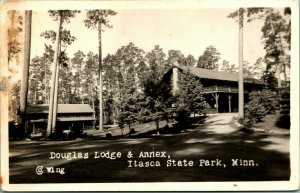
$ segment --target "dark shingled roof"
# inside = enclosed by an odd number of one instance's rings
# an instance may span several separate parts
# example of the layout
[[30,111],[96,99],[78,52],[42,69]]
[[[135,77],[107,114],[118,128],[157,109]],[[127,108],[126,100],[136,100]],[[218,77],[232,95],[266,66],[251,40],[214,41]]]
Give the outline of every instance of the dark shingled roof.
[[[178,65],[174,65],[173,67],[177,67],[177,68],[182,70],[186,72],[189,72],[196,76],[200,78],[208,79],[221,80],[232,81],[237,82],[239,77],[238,73],[234,72],[227,72],[212,70],[202,68],[190,67]],[[246,83],[263,84],[264,84],[263,82],[253,78],[244,78],[244,82]]]
[[64,122],[69,121],[93,121],[95,120],[94,117],[82,116],[84,117],[59,117],[58,120],[61,121],[66,121]]
[[[92,113],[94,112],[92,108],[87,104],[58,104],[58,113]],[[48,113],[49,109],[49,104],[37,104],[33,105],[28,105],[27,108],[27,114],[45,113]]]
[[[59,119],[57,120],[62,122],[75,121],[94,121],[95,119],[94,117],[90,116],[72,116],[70,117],[60,117],[56,118]],[[29,121],[33,123],[42,122],[47,122],[47,119],[33,119],[31,120]]]

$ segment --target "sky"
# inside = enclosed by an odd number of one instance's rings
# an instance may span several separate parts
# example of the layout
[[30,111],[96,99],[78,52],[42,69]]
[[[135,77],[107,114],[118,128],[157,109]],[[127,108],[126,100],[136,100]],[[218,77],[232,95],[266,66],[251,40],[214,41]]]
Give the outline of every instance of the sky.
[[[114,54],[120,47],[132,42],[137,46],[147,52],[151,51],[156,44],[160,45],[166,54],[171,49],[180,50],[186,57],[189,53],[197,59],[209,45],[215,46],[221,55],[220,64],[223,60],[227,60],[232,64],[238,64],[238,26],[237,22],[227,16],[236,9],[212,9],[136,9],[128,10],[130,9],[114,10],[118,14],[110,17],[110,23],[114,28],[106,28],[102,35],[103,43],[103,58],[109,53]],[[75,42],[67,48],[70,58],[78,49],[86,53],[90,51],[97,53],[98,49],[97,31],[85,27],[83,22],[86,14],[84,9],[75,18],[71,19],[71,22],[65,26],[77,38]],[[263,44],[261,38],[262,34],[260,29],[262,25],[262,21],[255,21],[251,23],[245,23],[244,28],[244,60],[254,64],[258,57],[264,57],[264,53]],[[32,22],[32,44],[31,57],[42,54],[44,50],[44,45],[47,41],[39,35],[46,30],[56,30],[58,24],[52,20],[46,11],[33,11]]]

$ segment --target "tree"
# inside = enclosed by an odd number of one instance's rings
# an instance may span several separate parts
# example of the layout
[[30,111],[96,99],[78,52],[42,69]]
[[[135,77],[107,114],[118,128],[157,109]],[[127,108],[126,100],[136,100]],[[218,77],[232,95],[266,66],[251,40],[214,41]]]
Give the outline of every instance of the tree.
[[141,106],[140,105],[140,101],[142,101],[143,97],[141,93],[133,92],[135,93],[124,93],[124,95],[122,96],[120,108],[119,121],[120,128],[123,129],[123,127],[124,123],[128,124],[129,134],[131,131],[131,126],[138,118]]
[[92,102],[93,102],[96,95],[95,93],[97,92],[97,84],[94,83],[97,82],[98,82],[98,72],[97,68],[99,63],[98,61],[99,57],[98,55],[93,53],[94,52],[88,52],[86,56],[86,63],[83,70],[84,77],[86,77],[85,81],[83,82],[83,86],[86,94],[87,93],[88,93],[88,97],[91,103]]
[[[74,36],[72,36],[70,31],[66,29],[62,29],[60,33],[61,47],[63,47],[65,52],[66,47],[72,44],[76,39]],[[48,30],[44,32],[39,36],[44,37],[44,38],[49,40],[54,44],[56,40],[56,32],[52,30]]]
[[263,72],[265,68],[264,59],[261,57],[259,57],[253,65],[252,67],[253,73],[253,78],[260,79],[262,78]]
[[103,88],[102,83],[102,32],[103,28],[102,26],[110,28],[112,27],[109,23],[108,16],[112,16],[118,14],[114,11],[109,9],[107,10],[91,10],[87,11],[86,18],[84,21],[85,22],[85,26],[89,28],[93,28],[98,30],[98,40],[99,58],[98,63],[99,61],[99,129],[103,131],[103,101],[102,92]]
[[[55,88],[54,92],[57,93],[54,101],[54,111],[56,112],[56,107],[58,103],[57,100],[61,103],[68,103],[72,101],[73,102],[74,100],[74,94],[70,92],[71,88],[70,86],[71,82],[67,81],[68,78],[71,81],[70,77],[64,77],[72,75],[71,70],[77,71],[76,70],[78,69],[75,68],[71,69],[69,58],[66,51],[67,47],[73,43],[76,39],[76,37],[72,36],[70,31],[66,29],[61,29],[60,36],[59,54],[58,59],[58,71],[59,71],[55,77]],[[56,32],[52,30],[48,30],[42,33],[41,32],[41,37],[43,37],[48,40],[53,44],[55,43],[56,36]],[[49,45],[45,44],[45,51],[44,55],[45,57],[49,57],[49,61],[53,62],[54,60],[54,51],[51,45]],[[65,13],[61,13],[61,15],[65,15],[65,17],[72,16],[73,18],[78,11],[72,11],[75,13],[69,14]],[[69,18],[63,18],[62,26],[64,23],[68,23],[70,22]],[[55,128],[56,122],[55,123],[56,118],[56,114],[55,112],[54,114],[53,124]],[[68,84],[62,84],[62,80],[67,80],[64,82]],[[63,68],[64,70],[62,71],[59,69]],[[65,85],[62,87],[58,85],[60,85]],[[55,16],[53,16],[54,18],[55,20]],[[46,53],[49,52],[48,54]]]
[[82,51],[78,50],[75,54],[74,52],[74,57],[71,59],[72,67],[74,70],[75,71],[71,74],[73,75],[75,79],[73,80],[74,82],[74,95],[81,99],[81,103],[84,104],[84,98],[88,96],[88,95],[86,92],[84,97],[84,89],[83,85],[85,80],[91,77],[87,76],[85,76],[84,72],[85,62],[85,58],[86,56]]
[[104,98],[105,104],[104,102],[105,110],[106,114],[107,112],[107,122],[111,124],[111,123],[115,124],[118,116],[118,110],[117,112],[119,102],[120,100],[120,89],[119,85],[118,76],[119,62],[116,56],[117,55],[112,55],[108,54],[103,60],[103,73],[104,71],[103,78],[103,86],[105,89]]
[[[20,60],[21,56],[20,55],[22,48],[22,42],[20,40],[24,39],[21,37],[23,29],[23,25],[24,19],[19,11],[12,10],[8,10],[7,12],[8,22],[9,20],[7,27],[7,51],[6,49],[8,60],[8,80],[12,82],[13,87],[9,87],[10,90],[9,95],[8,105],[9,109],[9,120],[15,123],[19,122],[20,120],[19,121],[20,116],[17,116],[17,111],[19,111],[20,106],[15,107],[16,104],[20,105],[20,97],[15,97],[12,93],[16,93],[14,88],[16,88],[17,84],[19,89],[20,84],[22,84],[15,78],[19,76],[13,76],[18,73],[19,73],[18,69],[20,69]],[[8,81],[4,79],[0,81],[2,82],[3,81]],[[20,90],[18,90],[18,94],[20,94]]]
[[249,100],[248,104],[245,105],[245,117],[250,125],[255,124],[253,123],[261,122],[267,113],[268,114],[274,113],[276,109],[279,105],[278,101],[276,99],[276,92],[268,89],[264,89],[260,92],[255,91],[249,94]]
[[[72,83],[74,80],[73,74],[70,62],[70,58],[68,57],[66,52],[61,52],[59,64],[60,64],[60,68],[58,76],[59,78],[57,82],[58,86],[57,91],[59,97],[57,99],[57,104],[65,104],[80,103],[81,101],[81,97],[77,95],[74,92],[73,84]],[[79,82],[79,85],[75,85],[80,88],[81,84]]]
[[263,102],[263,98],[266,97],[261,94],[263,93],[255,92],[251,92],[249,95],[249,99],[250,99],[247,105],[245,105],[245,116],[246,120],[250,126],[254,124],[255,123],[262,121],[262,120],[265,116],[267,113],[267,111]]
[[145,57],[147,62],[148,62],[149,66],[149,68],[151,71],[155,71],[156,74],[157,72],[157,78],[159,78],[163,76],[163,75],[169,68],[167,64],[166,59],[165,60],[166,55],[163,51],[163,49],[158,45],[153,46],[155,47],[151,51],[147,53]]
[[218,68],[218,62],[220,58],[220,54],[214,46],[211,46],[207,47],[201,56],[199,56],[197,64],[197,67],[202,68],[214,70],[217,70]]
[[[154,49],[146,54],[146,60],[149,64],[149,68],[148,73],[144,75],[143,84],[145,99],[142,105],[141,114],[142,117],[146,118],[150,121],[155,121],[157,127],[157,131],[159,135],[159,121],[165,118],[168,123],[168,114],[172,113],[170,111],[173,98],[170,85],[162,81],[161,81],[163,74],[169,69],[167,60],[166,62],[165,56],[166,56],[162,49],[159,45],[155,45]],[[174,59],[174,61],[178,59],[177,55],[181,56],[180,51],[173,50],[169,52],[169,62]]]
[[[284,12],[287,17],[283,16],[279,11],[279,9],[273,8],[249,8],[243,9],[247,14],[247,22],[251,22],[257,19],[263,20],[264,24],[261,30],[263,34],[262,37],[264,44],[264,49],[266,50],[266,54],[264,60],[267,66],[267,71],[276,71],[276,77],[278,81],[278,86],[281,86],[281,81],[280,74],[283,73],[285,82],[287,78],[286,69],[290,67],[290,57],[289,53],[290,45],[291,24],[289,16],[291,12],[290,13],[290,8],[285,8]],[[235,19],[238,15],[238,11],[235,11],[228,16]]]
[[279,106],[279,101],[277,99],[277,95],[275,91],[267,88],[268,89],[263,89],[260,94],[261,94],[262,98],[261,100],[266,110],[266,113],[269,114],[275,113],[276,110]]
[[42,57],[44,69],[44,82],[43,80],[44,88],[44,104],[49,104],[50,96],[49,97],[50,89],[50,80],[52,72],[51,73],[50,67],[53,62],[54,56],[54,50],[53,50],[51,45],[46,45],[45,43],[45,50]]
[[[28,103],[32,104],[33,103],[38,103],[49,104],[49,100],[50,82],[51,73],[50,67],[53,62],[54,51],[51,45],[47,45],[46,43],[44,48],[45,50],[42,56],[35,56],[35,57],[31,59],[31,62],[29,68],[29,76],[28,97]],[[37,95],[34,93],[38,93]]]
[[195,117],[195,114],[202,114],[203,112],[205,99],[203,96],[203,88],[201,83],[200,80],[189,72],[185,73],[181,74],[178,84],[180,90],[181,91],[177,93],[176,108],[181,112],[185,109],[186,112],[193,113]]
[[149,72],[149,70],[150,70],[148,65],[146,64],[145,59],[144,57],[144,60],[140,62],[138,66],[136,68],[137,75],[138,81],[138,90],[136,91],[140,92],[144,89],[143,86],[143,81],[144,77],[146,77]]
[[184,61],[183,65],[190,67],[194,67],[197,61],[194,57],[193,55],[188,55],[184,60]]
[[166,119],[168,123],[168,114],[172,112],[170,110],[173,99],[173,98],[170,85],[164,82],[160,81],[160,77],[159,73],[156,73],[160,70],[158,65],[154,65],[150,67],[150,70],[148,74],[144,79],[143,85],[145,97],[145,101],[142,105],[142,110],[141,114],[143,117],[148,116],[150,121],[155,121],[157,128],[157,132],[159,135],[159,121],[163,119]]
[[44,94],[45,90],[45,86],[48,86],[45,83],[46,74],[49,73],[50,69],[48,68],[46,58],[37,56],[33,58],[32,59],[30,64],[29,75],[28,95],[28,103],[33,104],[45,103],[45,96]]
[[40,104],[38,103],[48,104],[48,93],[49,89],[50,77],[51,73],[50,66],[52,62],[49,59],[48,54],[51,54],[53,60],[53,51],[52,49],[44,48],[46,49],[44,55],[40,57],[41,56],[35,56],[35,57],[31,59],[31,62],[29,68],[29,75],[28,96],[28,103],[33,104]]
[[[86,64],[85,64],[83,73],[86,78],[84,82],[83,83],[84,92],[87,93],[87,98],[90,104],[94,110],[94,118],[96,118],[96,114],[99,115],[99,109],[96,107],[99,107],[98,102],[98,88],[96,83],[95,85],[95,82],[99,82],[98,77],[98,70],[97,68],[99,63],[98,61],[99,57],[98,55],[91,52],[88,52],[86,56]],[[94,127],[95,129],[95,124]]]
[[[244,18],[245,9],[241,8],[240,9],[230,14],[228,17],[231,18],[237,19],[238,24],[239,28],[239,71],[238,69],[239,74],[238,85],[239,107],[239,116],[242,118],[244,118],[244,88],[243,61],[243,36]],[[251,10],[255,11],[258,9],[247,9],[249,15]]]
[[[17,123],[19,113],[20,103],[20,92],[21,82],[20,80],[18,81],[12,85],[12,87],[10,91],[11,96],[10,97],[11,104],[8,106],[9,110],[9,116],[11,119],[10,121]],[[23,133],[19,133],[20,135]]]
[[[262,37],[264,41],[265,46],[264,47],[266,51],[265,59],[267,66],[267,70],[275,70],[277,74],[278,86],[281,86],[282,82],[281,81],[280,74],[283,73],[285,82],[287,81],[286,68],[290,66],[290,55],[286,52],[290,47],[290,27],[288,27],[288,23],[285,21],[283,17],[279,12],[280,11],[271,10],[265,11],[265,21],[264,25],[261,30],[263,33]],[[285,43],[288,46],[284,46]],[[286,38],[282,37],[285,36]]]
[[[62,10],[54,11],[56,10],[51,10],[50,12],[49,10],[49,15],[55,20],[53,21],[58,21],[58,27],[54,37],[55,37],[55,51],[53,63],[53,71],[51,81],[52,79],[50,94],[50,98],[49,111],[47,129],[47,137],[51,134],[53,130],[55,130],[56,125],[56,121],[58,101],[58,93],[59,67],[59,63],[63,63],[65,60],[64,52],[61,52],[61,40],[63,39],[66,44],[70,43],[69,38],[65,38],[68,36],[62,36],[62,26],[65,24],[70,22],[70,18],[75,17],[76,14],[80,12],[81,11],[73,10],[74,11],[66,10]],[[54,33],[50,32],[51,35],[48,37],[51,38],[52,37]],[[69,33],[65,31],[64,34],[69,34]]]
[[139,116],[141,107],[140,105],[143,100],[143,93],[141,92],[143,87],[142,83],[145,73],[147,73],[147,67],[145,63],[144,55],[144,51],[136,46],[132,43],[129,44],[118,49],[115,55],[110,55],[106,57],[106,68],[105,75],[110,78],[106,81],[110,83],[108,89],[114,96],[115,100],[110,102],[114,102],[114,106],[119,109],[119,112],[114,113],[118,118],[120,127],[121,129],[124,123],[128,124],[129,128],[129,133],[131,128],[131,124],[139,120]]
[[244,118],[244,85],[243,62],[243,35],[244,17],[244,9],[240,8],[239,11],[239,22],[238,20],[239,26],[239,76],[238,83],[239,107],[239,116],[242,118]]
[[262,75],[262,79],[266,84],[268,89],[269,89],[273,91],[275,91],[278,86],[278,82],[276,76],[275,77],[275,72],[269,71],[270,70],[265,70]]
[[22,133],[25,134],[26,132],[25,122],[26,120],[27,98],[28,88],[29,66],[30,61],[30,57],[31,37],[31,23],[32,11],[25,11],[25,29],[24,48],[24,61],[22,77],[21,83],[20,102],[20,121],[19,125],[22,130]]
[[263,75],[264,70],[263,69],[264,67],[263,60],[260,56],[252,66],[248,61],[243,61],[243,74],[245,78],[252,78],[256,79],[261,80]]
[[123,79],[123,83],[127,84],[130,82],[131,86],[133,87],[132,89],[138,90],[142,89],[140,87],[140,80],[141,76],[144,72],[141,70],[145,69],[144,60],[145,62],[144,55],[144,51],[136,46],[132,43],[129,43],[129,44],[118,49],[115,55],[116,59],[118,60],[117,65],[119,65],[120,71],[121,69]]
[[53,72],[52,72],[50,96],[49,109],[48,117],[47,132],[47,137],[49,137],[52,132],[55,128],[53,125],[53,120],[56,121],[55,118],[53,118],[55,110],[54,109],[55,103],[54,98],[57,98],[57,96],[55,96],[55,90],[56,84],[58,84],[56,80],[56,75],[58,78],[58,72],[59,67],[58,64],[58,60],[60,48],[60,37],[62,22],[62,20],[60,12],[59,11],[57,19],[58,21],[58,30],[56,34],[55,49],[53,67]]
[[103,93],[105,110],[109,122],[115,122],[116,117],[123,120],[125,119],[124,114],[120,115],[121,109],[125,109],[124,105],[125,96],[130,96],[143,91],[143,80],[148,73],[149,69],[145,62],[144,51],[136,46],[132,43],[129,44],[118,49],[114,55],[108,54],[103,60],[103,85],[106,91]]
[[[263,74],[263,66],[264,68],[263,60],[260,56],[253,65],[249,65],[251,64],[247,61],[243,61],[243,73],[244,77],[249,78],[261,79]],[[223,60],[220,70],[226,72],[236,72],[238,71],[236,66],[233,64],[231,64],[230,66],[229,61]]]
[[[291,46],[291,8],[287,7],[285,8],[284,9],[284,15],[286,23],[285,28],[285,32],[283,37],[285,40],[288,46],[289,47],[287,47],[290,52]],[[290,64],[289,62],[288,64]]]
[[18,58],[18,55],[21,51],[21,43],[19,40],[20,33],[22,32],[23,18],[18,11],[12,10],[7,12],[8,17],[11,23],[9,24],[8,31],[8,61],[10,61],[14,58]]
[[176,64],[183,65],[184,65],[185,58],[183,54],[182,55],[181,51],[177,50],[169,50],[168,53],[168,57],[166,63],[166,67],[164,68],[168,69],[172,66]]
[[253,66],[251,65],[250,64],[248,61],[243,61],[243,74],[245,78],[254,78],[254,75]]
[[223,60],[221,65],[221,69],[219,70],[226,72],[237,72],[237,67],[233,64],[231,64],[230,66],[229,61],[225,60]]

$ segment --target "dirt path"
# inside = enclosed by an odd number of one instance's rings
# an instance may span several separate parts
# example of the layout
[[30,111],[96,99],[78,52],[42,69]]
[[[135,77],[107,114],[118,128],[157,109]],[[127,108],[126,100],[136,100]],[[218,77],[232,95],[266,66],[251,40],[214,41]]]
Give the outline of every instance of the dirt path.
[[213,115],[208,116],[208,117],[205,121],[206,126],[205,131],[209,131],[214,132],[220,134],[229,134],[235,132],[237,132],[237,128],[232,126],[232,120],[234,116],[237,116],[237,114],[229,113],[225,113],[221,114]]

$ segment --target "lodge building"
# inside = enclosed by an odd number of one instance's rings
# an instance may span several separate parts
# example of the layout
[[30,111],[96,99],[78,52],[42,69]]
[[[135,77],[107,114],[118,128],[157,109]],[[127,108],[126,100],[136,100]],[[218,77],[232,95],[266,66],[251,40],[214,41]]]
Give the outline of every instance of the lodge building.
[[[172,90],[173,94],[179,92],[178,81],[182,73],[190,73],[198,78],[202,84],[204,90],[203,95],[205,97],[206,101],[204,112],[208,114],[221,113],[227,113],[238,112],[238,73],[218,71],[200,68],[183,66],[178,64],[174,66],[166,72],[162,80],[172,85]],[[265,83],[256,79],[252,78],[244,78],[244,102],[247,103],[249,99],[249,93],[252,91],[256,91],[261,90],[265,87]]]
[[[88,104],[58,104],[57,117],[57,129],[84,129],[92,126],[95,120],[95,116],[94,111]],[[41,131],[46,131],[49,109],[49,104],[37,104],[33,105],[28,105],[26,113],[27,117],[27,128],[34,133]]]

